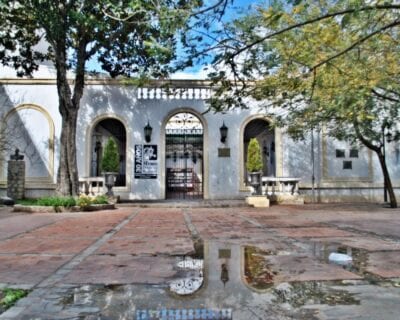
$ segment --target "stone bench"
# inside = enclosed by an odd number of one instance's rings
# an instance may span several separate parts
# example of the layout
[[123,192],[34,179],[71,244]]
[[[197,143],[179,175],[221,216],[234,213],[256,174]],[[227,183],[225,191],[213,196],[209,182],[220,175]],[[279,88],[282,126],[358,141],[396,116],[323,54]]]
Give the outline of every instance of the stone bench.
[[262,184],[262,193],[266,195],[272,202],[276,202],[280,204],[304,204],[304,198],[299,195],[299,186],[300,178],[292,177],[271,177],[263,176],[261,180]]

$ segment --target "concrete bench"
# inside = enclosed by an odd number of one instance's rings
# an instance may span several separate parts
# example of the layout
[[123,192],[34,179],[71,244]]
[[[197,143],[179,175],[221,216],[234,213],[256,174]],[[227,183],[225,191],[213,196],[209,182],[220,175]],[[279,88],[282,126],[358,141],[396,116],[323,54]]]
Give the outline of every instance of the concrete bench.
[[262,192],[273,202],[284,204],[304,204],[304,199],[299,194],[299,186],[300,178],[292,177],[269,177],[263,176],[261,180],[262,184]]

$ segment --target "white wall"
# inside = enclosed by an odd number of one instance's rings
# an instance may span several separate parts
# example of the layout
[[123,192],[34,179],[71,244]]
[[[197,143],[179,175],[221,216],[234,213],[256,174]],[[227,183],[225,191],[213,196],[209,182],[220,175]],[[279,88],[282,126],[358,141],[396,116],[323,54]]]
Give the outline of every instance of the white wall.
[[[256,104],[249,103],[250,110],[234,110],[226,114],[203,113],[208,109],[203,99],[138,99],[136,89],[131,86],[108,84],[87,84],[82,100],[79,118],[77,140],[77,153],[80,176],[90,176],[90,130],[96,122],[105,117],[115,117],[123,122],[127,131],[127,188],[119,190],[120,194],[127,198],[136,199],[163,199],[165,194],[165,163],[163,157],[165,148],[163,127],[170,116],[180,111],[191,111],[199,116],[204,125],[204,153],[205,157],[204,182],[205,197],[212,199],[241,198],[247,193],[241,190],[240,179],[243,164],[240,149],[243,139],[240,133],[244,123],[252,116],[263,113]],[[327,199],[332,199],[337,195],[339,199],[345,194],[372,200],[379,200],[381,196],[382,175],[377,157],[373,154],[370,159],[367,151],[360,151],[360,157],[353,160],[353,170],[342,170],[342,159],[337,159],[334,153],[336,148],[343,148],[348,152],[348,146],[343,143],[330,140],[326,143],[320,133],[315,133],[315,142],[314,149],[316,186],[324,189],[319,193]],[[55,125],[55,162],[52,174],[54,183],[58,166],[59,140],[61,126],[61,119],[58,109],[58,100],[55,82],[39,85],[27,82],[6,84],[0,80],[0,115],[4,116],[9,110],[22,104],[33,104],[45,108]],[[282,176],[301,177],[301,187],[310,188],[312,171],[310,139],[303,141],[294,141],[283,134],[281,142],[282,146]],[[143,130],[148,120],[153,129],[151,144],[157,144],[159,149],[158,179],[134,179],[133,153],[135,144],[145,144]],[[400,187],[400,146],[393,143],[387,146],[387,160],[395,185]],[[219,130],[223,122],[229,128],[227,141],[221,144]],[[218,157],[218,148],[230,148],[230,157]],[[43,186],[31,184],[31,189],[43,190]]]

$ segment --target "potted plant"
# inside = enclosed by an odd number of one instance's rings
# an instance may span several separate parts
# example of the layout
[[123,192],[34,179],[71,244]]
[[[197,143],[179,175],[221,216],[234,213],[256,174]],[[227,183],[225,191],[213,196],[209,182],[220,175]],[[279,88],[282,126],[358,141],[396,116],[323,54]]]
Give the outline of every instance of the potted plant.
[[252,138],[249,143],[247,152],[247,156],[246,167],[248,171],[250,178],[250,183],[255,190],[254,194],[259,195],[261,194],[261,187],[260,189],[261,181],[261,176],[262,172],[261,171],[263,168],[263,164],[261,150],[260,146],[256,138]]
[[117,149],[117,145],[114,139],[111,136],[107,141],[104,149],[103,156],[101,162],[101,168],[103,173],[105,177],[105,184],[107,188],[107,196],[113,196],[112,186],[114,186],[116,177],[119,171],[119,154]]

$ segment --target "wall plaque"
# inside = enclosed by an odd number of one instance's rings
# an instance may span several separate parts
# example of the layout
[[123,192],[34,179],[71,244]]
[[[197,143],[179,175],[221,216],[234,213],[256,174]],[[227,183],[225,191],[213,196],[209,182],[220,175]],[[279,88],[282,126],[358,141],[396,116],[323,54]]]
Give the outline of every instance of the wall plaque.
[[230,148],[218,148],[218,157],[230,157]]

